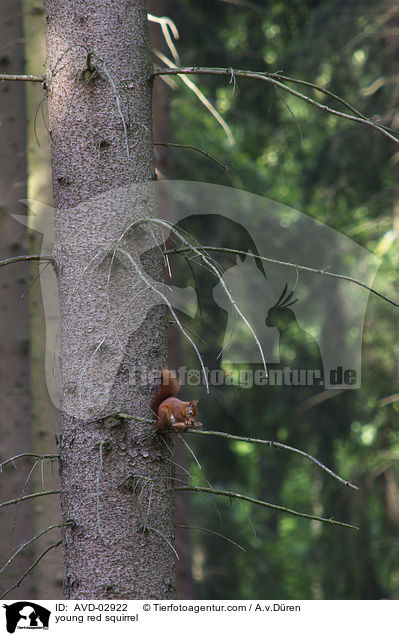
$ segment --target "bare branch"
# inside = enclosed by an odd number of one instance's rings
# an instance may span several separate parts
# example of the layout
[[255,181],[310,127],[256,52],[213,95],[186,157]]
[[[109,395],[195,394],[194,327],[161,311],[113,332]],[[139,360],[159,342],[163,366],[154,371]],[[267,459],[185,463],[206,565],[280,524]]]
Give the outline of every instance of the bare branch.
[[[287,262],[239,250],[221,247],[209,246],[201,246],[197,251],[228,253],[246,256],[266,262],[287,267],[292,268],[298,271],[305,271],[325,276],[348,281],[361,287],[381,298],[394,306],[399,307],[399,302],[392,299],[355,278],[345,275],[330,272],[324,269],[318,269],[305,266],[290,262]],[[162,252],[166,255],[184,253],[191,250],[188,246],[181,248],[175,248]]]
[[180,37],[179,32],[174,22],[170,18],[166,17],[161,17],[155,16],[151,14],[147,14],[147,17],[150,22],[158,23],[160,25],[163,36],[168,47],[176,64],[180,64],[180,59],[177,50],[173,41],[173,39],[177,40]]
[[27,476],[23,485],[22,490],[19,496],[19,500],[16,506],[14,514],[14,518],[12,527],[10,535],[10,544],[12,544],[19,508],[25,491],[29,483],[31,477],[34,472],[36,467],[39,463],[40,460],[36,458],[36,459]]
[[2,574],[7,567],[20,552],[25,548],[32,544],[36,540],[51,530],[55,528],[60,528],[68,525],[72,525],[72,522],[68,522],[57,524],[50,526],[36,535],[32,538],[18,547],[4,565],[0,568],[0,574]]
[[191,145],[175,143],[163,142],[154,142],[154,145],[167,147],[174,148],[181,148],[194,150],[198,152],[212,161],[221,167],[227,172],[229,172],[229,168],[225,165],[220,162],[211,155],[203,150],[195,146]]
[[153,527],[146,525],[145,529],[151,531],[159,536],[163,539],[164,539],[167,544],[175,554],[177,560],[179,560],[179,556],[176,550],[172,544],[162,532]]
[[[183,82],[196,96],[212,115],[224,130],[230,145],[234,144],[234,138],[230,128],[224,119],[217,110],[205,96],[204,94],[194,82],[182,74],[176,72],[172,74],[178,75]],[[178,69],[176,65],[158,50],[154,48],[154,52],[161,61],[174,71]]]
[[[388,131],[386,127],[365,116],[360,113],[356,115],[352,114],[348,114],[329,107],[294,89],[283,83],[283,81],[295,81],[300,84],[301,80],[296,80],[282,76],[277,73],[257,72],[245,70],[237,70],[229,68],[193,67],[180,67],[178,68],[162,68],[154,69],[152,76],[173,75],[198,74],[209,75],[232,76],[253,79],[257,79],[268,83],[285,91],[299,99],[329,114],[369,126],[377,130],[395,142],[399,144],[399,139]],[[329,93],[331,97],[335,97],[333,93]],[[353,106],[349,109],[354,112]],[[321,87],[320,92],[325,92]],[[312,87],[316,88],[316,84]]]
[[44,84],[45,80],[44,76],[25,75],[15,74],[0,74],[0,80],[3,81],[28,81],[42,83]]
[[136,272],[144,283],[162,299],[169,309],[180,330],[188,341],[190,342],[196,353],[199,360],[200,364],[206,384],[207,391],[209,394],[209,389],[207,377],[203,360],[199,350],[196,344],[186,331],[180,321],[171,304],[168,299],[155,285],[151,283],[148,277],[143,274],[140,268],[130,254],[124,250],[118,248],[118,253],[124,256],[128,261],[135,268]]
[[[276,74],[271,74],[272,76],[285,81],[294,83],[300,85],[309,87],[313,89],[330,97],[343,105],[355,115],[363,119],[368,119],[372,121],[345,100],[331,91],[312,82],[305,80],[301,80],[297,78],[286,76],[280,73],[274,73]],[[394,129],[389,127],[382,124],[379,124],[381,128],[390,132],[396,132]]]
[[272,76],[285,81],[286,82],[291,82],[294,84],[299,84],[299,86],[307,86],[312,89],[330,97],[344,106],[349,110],[355,115],[364,119],[368,118],[364,115],[345,100],[323,86],[318,86],[318,84],[315,84],[306,80],[301,80],[295,77],[290,77],[281,73],[271,73]]
[[175,528],[176,527],[189,530],[199,530],[207,532],[222,538],[232,544],[239,548],[240,550],[245,551],[245,548],[228,537],[220,533],[210,529],[204,527],[194,526],[183,525],[179,524],[175,524]]
[[382,407],[397,402],[399,399],[399,393],[396,393],[381,399],[378,401],[377,406]]
[[31,567],[26,570],[20,578],[17,583],[8,589],[2,594],[0,598],[3,599],[7,594],[20,585],[20,584],[24,579],[34,568],[47,553],[51,550],[61,545],[62,541],[61,540],[46,548],[41,554],[32,565]]
[[130,153],[128,139],[127,128],[127,124],[124,116],[122,110],[121,99],[116,87],[116,84],[109,70],[105,61],[95,52],[89,52],[87,49],[88,70],[92,70],[90,68],[91,63],[90,61],[92,57],[96,59],[102,65],[102,69],[111,87],[114,97],[116,105],[117,110],[122,123],[124,134],[126,148],[127,158],[130,159]]
[[[225,293],[234,309],[243,321],[250,332],[256,344],[260,354],[263,366],[267,375],[268,375],[266,362],[262,346],[255,332],[246,317],[240,309],[225,282],[218,268],[219,263],[214,264],[207,255],[205,255],[204,250],[202,246],[197,247],[192,244],[171,224],[161,219],[155,218],[150,219],[141,219],[131,224],[130,229],[137,225],[150,223],[164,227],[165,227],[176,236],[180,239],[179,240],[200,257],[200,258],[206,265],[217,277]],[[207,376],[203,368],[207,392],[209,392]],[[171,304],[165,299],[168,306]]]
[[140,416],[126,414],[122,413],[115,413],[114,416],[120,419],[133,420],[142,423],[150,424],[154,424],[154,420],[138,417]]
[[50,261],[48,261],[39,271],[34,277],[27,287],[27,288],[24,292],[21,297],[21,301],[22,300],[24,299],[26,295],[32,287],[41,276],[44,271],[46,270],[50,263]]
[[29,457],[42,460],[46,459],[50,459],[54,460],[59,458],[59,454],[39,454],[27,452],[28,453],[22,453],[18,455],[12,457],[0,463],[0,474],[2,471],[3,467],[21,458]]
[[201,464],[200,463],[194,452],[189,445],[179,433],[178,436],[182,442],[188,450],[192,456],[196,463],[200,471],[201,470],[202,470]]
[[297,415],[302,414],[308,410],[324,402],[337,396],[342,393],[346,389],[328,389],[314,395],[301,403],[296,407],[295,412]]
[[281,512],[283,512],[294,516],[318,521],[332,525],[335,525],[357,530],[359,529],[358,527],[342,522],[313,515],[299,512],[291,509],[266,502],[238,493],[216,489],[194,486],[180,486],[175,487],[175,491],[186,491],[203,492],[203,493],[229,497],[232,500],[239,500],[246,501]]
[[41,255],[35,254],[37,255],[24,255],[13,257],[0,261],[0,267],[19,262],[26,261],[47,261],[53,264],[54,260],[53,256],[49,255]]
[[241,441],[249,443],[262,444],[270,447],[270,448],[274,447],[289,451],[302,455],[314,463],[320,468],[326,472],[335,479],[343,484],[356,490],[360,490],[358,487],[349,481],[343,479],[317,459],[308,453],[294,447],[281,443],[269,440],[238,436],[223,432],[217,431],[195,430],[188,430],[187,433],[220,437],[237,441]]
[[60,494],[61,491],[58,489],[59,490],[42,491],[44,492],[33,493],[28,495],[4,502],[0,503],[0,508],[7,507],[5,506],[12,505],[20,503],[19,502],[28,500],[33,498],[55,494]]

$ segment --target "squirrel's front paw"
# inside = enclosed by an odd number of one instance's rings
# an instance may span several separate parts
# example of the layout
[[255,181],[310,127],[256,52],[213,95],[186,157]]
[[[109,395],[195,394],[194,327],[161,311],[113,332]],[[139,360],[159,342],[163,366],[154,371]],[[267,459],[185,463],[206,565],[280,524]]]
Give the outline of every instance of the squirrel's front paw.
[[186,431],[188,427],[186,422],[176,422],[171,424],[171,428],[176,432],[184,432]]
[[202,423],[201,423],[197,421],[191,420],[187,422],[187,428],[193,430],[200,428],[202,428]]

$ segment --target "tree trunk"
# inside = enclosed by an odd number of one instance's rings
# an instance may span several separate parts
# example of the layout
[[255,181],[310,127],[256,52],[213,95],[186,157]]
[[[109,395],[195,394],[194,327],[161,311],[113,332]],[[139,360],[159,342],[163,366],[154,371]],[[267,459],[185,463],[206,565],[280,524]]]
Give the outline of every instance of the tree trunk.
[[153,424],[117,417],[121,411],[142,419],[152,417],[149,405],[155,381],[146,371],[160,370],[166,359],[166,315],[162,307],[151,300],[146,277],[162,280],[161,252],[154,248],[150,225],[142,224],[123,234],[131,221],[154,216],[155,197],[152,188],[154,177],[151,114],[151,61],[145,0],[91,0],[81,1],[44,0],[47,24],[47,71],[55,215],[55,254],[60,302],[61,421],[59,438],[62,512],[64,523],[65,593],[67,598],[174,598],[175,590],[171,440],[157,433]]
[[[27,288],[28,269],[24,262],[0,269],[1,300],[0,323],[1,340],[0,359],[1,405],[1,424],[0,461],[31,450],[30,426],[28,319],[28,301],[21,298]],[[23,83],[7,82],[0,85],[0,147],[3,160],[0,175],[0,251],[2,259],[23,253],[26,248],[26,229],[12,218],[11,214],[25,215],[26,209],[18,200],[26,198],[25,127],[25,104]],[[13,0],[4,0],[2,4],[3,18],[0,28],[1,54],[0,59],[0,69],[2,73],[23,72],[23,56],[21,10],[20,3]],[[20,496],[31,467],[31,460],[25,459],[5,467],[1,475],[1,502]],[[13,540],[13,546],[23,543],[33,536],[33,506],[22,504],[17,517]],[[25,550],[18,555],[2,577],[2,591],[11,586],[31,566],[32,555],[31,550]],[[1,511],[2,557],[6,555],[10,548],[9,537],[14,524],[15,508],[9,507]],[[11,598],[17,599],[34,597],[32,575],[29,575],[17,589],[13,590]]]

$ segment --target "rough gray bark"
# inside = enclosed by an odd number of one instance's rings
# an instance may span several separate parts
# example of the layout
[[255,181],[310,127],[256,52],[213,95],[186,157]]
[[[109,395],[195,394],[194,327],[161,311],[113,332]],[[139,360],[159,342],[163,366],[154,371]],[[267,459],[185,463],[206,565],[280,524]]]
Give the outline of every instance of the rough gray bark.
[[[30,426],[28,319],[28,301],[20,299],[27,288],[28,269],[25,263],[0,269],[0,360],[1,412],[0,461],[29,450],[31,446]],[[11,214],[25,215],[25,206],[18,201],[26,197],[25,133],[25,111],[24,86],[17,82],[7,82],[0,85],[0,150],[1,158],[0,185],[0,248],[1,260],[23,253],[26,248],[25,228],[12,218]],[[23,72],[23,52],[20,2],[13,0],[2,0],[3,17],[0,26],[0,40],[1,44],[0,69],[2,73]],[[12,499],[20,495],[32,464],[30,460],[19,460],[17,466],[7,465],[0,476],[0,501]],[[23,543],[33,536],[33,505],[28,502],[20,508],[14,533],[13,546]],[[31,564],[31,550],[24,550],[14,561],[12,566],[6,570],[2,577],[1,586],[3,592],[14,583]],[[10,551],[10,533],[14,523],[15,507],[2,509],[0,519],[0,533],[2,537],[2,558]],[[34,597],[33,579],[31,574],[8,598],[18,599]]]
[[149,404],[155,381],[148,378],[134,384],[132,368],[158,370],[166,361],[166,320],[163,308],[157,307],[143,279],[143,270],[154,279],[162,280],[161,250],[150,250],[154,245],[147,225],[140,225],[127,232],[122,247],[139,263],[142,252],[148,251],[140,274],[129,260],[111,250],[131,220],[154,215],[154,194],[151,187],[154,177],[151,116],[151,62],[145,0],[70,0],[44,0],[47,24],[47,72],[55,214],[55,253],[61,312],[61,420],[59,441],[63,520],[70,525],[64,528],[65,590],[66,598],[174,598],[175,590],[171,440],[156,433],[154,425],[117,418],[118,411],[145,418],[151,417]]

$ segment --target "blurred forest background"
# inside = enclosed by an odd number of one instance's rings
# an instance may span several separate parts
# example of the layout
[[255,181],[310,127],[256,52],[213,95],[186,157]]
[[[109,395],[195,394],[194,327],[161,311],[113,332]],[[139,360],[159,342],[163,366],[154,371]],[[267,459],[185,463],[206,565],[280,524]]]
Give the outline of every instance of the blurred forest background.
[[[347,489],[300,457],[262,447],[218,439],[195,439],[195,450],[205,476],[215,487],[246,493],[258,498],[359,525],[359,532],[329,527],[246,505],[217,500],[218,511],[203,494],[191,496],[192,524],[222,532],[245,548],[244,552],[206,532],[192,532],[193,570],[196,595],[201,598],[348,599],[399,598],[398,387],[398,309],[370,295],[364,327],[361,389],[340,392],[324,402],[311,401],[307,387],[239,389],[225,386],[220,400],[201,399],[200,416],[208,429],[276,440],[304,449],[360,487],[358,492]],[[180,82],[170,93],[170,124],[172,141],[199,146],[230,167],[228,174],[192,151],[173,151],[173,177],[225,184],[268,197],[309,214],[352,239],[383,259],[373,286],[396,299],[398,290],[399,207],[398,192],[398,148],[391,141],[359,125],[329,116],[261,83],[239,79],[233,95],[232,85],[217,78],[200,76],[200,85],[232,129],[235,141],[231,147],[221,127],[201,107]],[[167,12],[181,31],[178,46],[182,64],[274,71],[315,83],[339,95],[360,110],[397,130],[399,85],[398,71],[399,9],[395,3],[347,2],[191,2],[167,2]],[[212,304],[202,306],[204,330],[197,321],[198,333],[206,337],[212,359],[224,343],[212,341]],[[322,103],[332,106],[329,96],[321,96]],[[187,363],[189,348],[179,359]],[[307,95],[321,99],[311,89]],[[338,302],[336,312],[345,311]],[[204,485],[199,474],[196,484]]]
[[[399,598],[399,469],[398,308],[370,294],[363,331],[362,380],[360,389],[331,392],[327,399],[308,387],[254,387],[246,390],[226,386],[208,396],[192,387],[183,393],[200,399],[200,418],[206,429],[278,441],[306,451],[359,487],[359,492],[344,487],[301,456],[227,439],[185,436],[201,467],[184,447],[177,449],[178,475],[186,480],[188,470],[194,483],[237,492],[294,509],[355,524],[360,531],[333,527],[245,504],[199,494],[179,495],[178,524],[201,529],[178,529],[180,598],[227,599],[358,599]],[[371,251],[382,260],[373,287],[393,298],[398,299],[399,213],[399,146],[370,128],[322,112],[262,82],[238,79],[234,88],[225,77],[192,77],[228,124],[235,143],[179,78],[156,79],[154,93],[154,141],[198,146],[229,167],[228,172],[195,151],[181,148],[154,147],[160,177],[221,184],[265,196],[312,216]],[[394,2],[312,0],[267,2],[239,0],[153,0],[149,11],[172,18],[181,35],[176,43],[182,65],[220,67],[277,72],[315,83],[342,97],[358,110],[397,130],[399,98],[398,52],[399,9]],[[33,423],[30,443],[37,452],[55,452],[56,412],[46,398],[42,365],[43,332],[38,314],[41,293],[37,284],[31,288],[30,311],[34,321],[30,331],[32,375],[24,381]],[[40,86],[26,87],[28,196],[12,196],[51,202],[45,107]],[[221,318],[210,298],[208,273],[178,257],[170,257],[170,264],[181,285],[197,283],[204,302],[189,328],[198,335],[205,361],[216,361],[223,344],[224,331],[214,327]],[[22,2],[26,72],[43,74],[43,14],[39,1]],[[36,598],[58,598],[62,573],[59,556],[51,552],[14,595],[35,591]],[[58,504],[26,503],[24,523],[39,529],[57,523]],[[172,327],[170,335],[170,364],[195,368],[199,363]],[[17,470],[9,468],[10,480],[0,488],[3,501],[20,493],[33,462],[27,461],[21,481],[11,486]],[[150,25],[155,48],[170,56],[157,24]],[[5,60],[17,49],[5,44],[1,72],[23,72]],[[329,96],[302,86],[303,91],[323,104],[336,107]],[[18,435],[12,452],[2,441],[1,459],[25,450]],[[26,489],[43,489],[38,464]],[[27,565],[21,560],[3,582],[5,588]],[[46,490],[58,480],[45,465]],[[25,558],[46,549],[47,534]],[[2,535],[13,523],[13,513],[2,520]],[[21,178],[10,177],[1,184],[4,189]],[[34,236],[30,238],[33,253],[40,250]],[[21,226],[13,231],[21,244]],[[336,312],[346,310],[337,298]],[[33,279],[35,271],[20,275]],[[23,415],[15,416],[23,429]],[[4,423],[9,445],[12,436]],[[166,65],[156,55],[155,64]],[[241,239],[232,237],[235,248]]]

